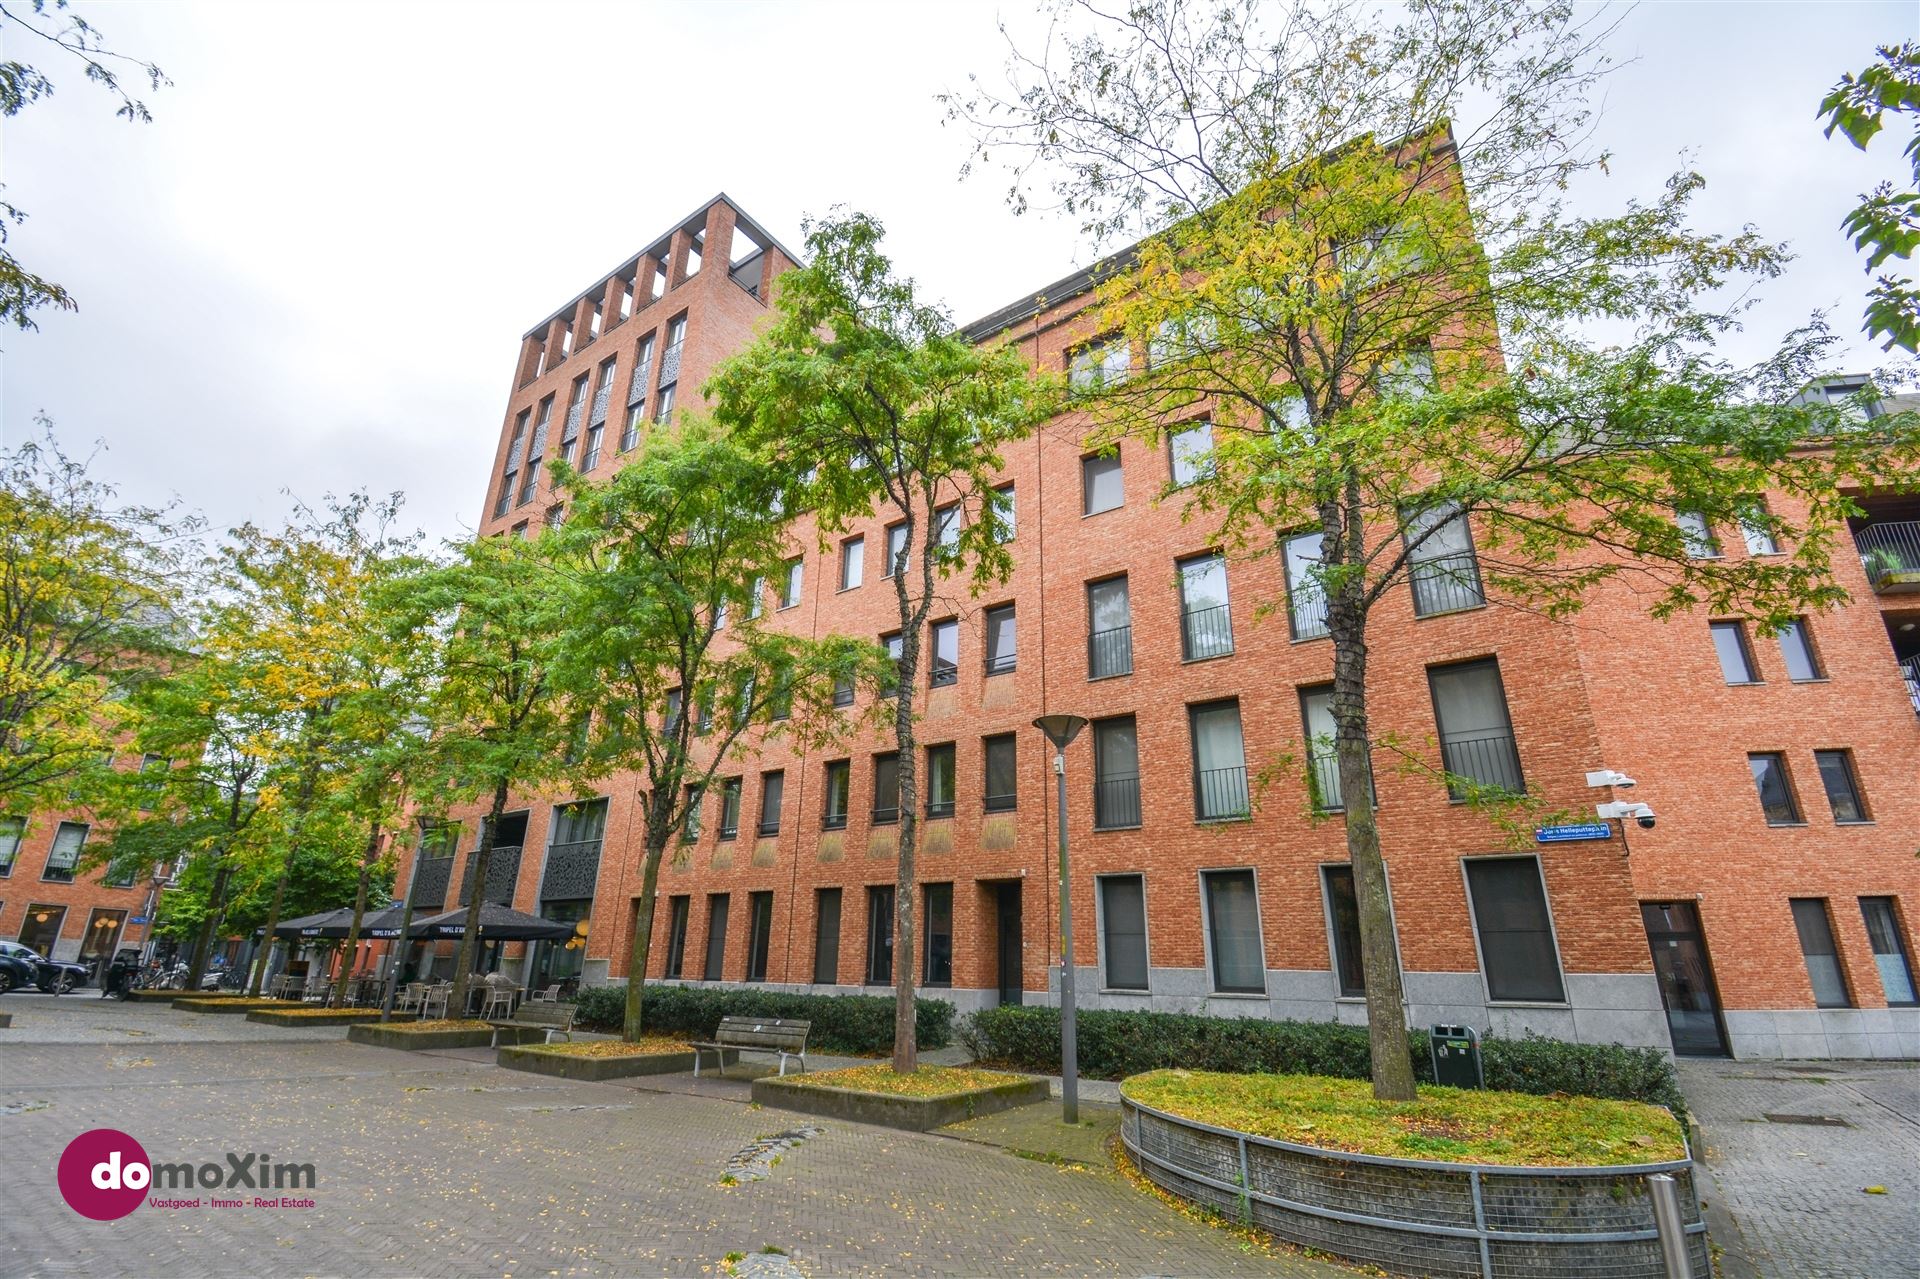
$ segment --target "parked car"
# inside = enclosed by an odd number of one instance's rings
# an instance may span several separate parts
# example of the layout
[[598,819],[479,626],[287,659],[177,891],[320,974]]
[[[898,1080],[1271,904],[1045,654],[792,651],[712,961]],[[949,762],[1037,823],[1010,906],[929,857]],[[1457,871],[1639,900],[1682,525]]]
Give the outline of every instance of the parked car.
[[0,986],[0,992],[17,988],[30,982],[44,993],[65,993],[88,983],[92,975],[91,967],[83,964],[47,959],[20,942],[0,941],[0,956],[10,961],[8,968],[15,976],[15,980]]
[[[7,949],[0,949],[0,993],[6,993],[16,989],[37,985],[38,979],[37,954],[8,942]],[[24,957],[16,951],[26,951]]]

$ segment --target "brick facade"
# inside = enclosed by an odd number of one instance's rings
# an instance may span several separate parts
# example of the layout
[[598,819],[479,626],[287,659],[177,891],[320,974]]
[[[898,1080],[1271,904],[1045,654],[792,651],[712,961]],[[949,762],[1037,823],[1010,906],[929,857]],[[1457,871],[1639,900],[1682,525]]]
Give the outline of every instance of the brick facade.
[[[1378,810],[1412,1022],[1463,1021],[1500,1033],[1670,1046],[1642,902],[1693,902],[1714,964],[1722,1023],[1738,1055],[1920,1055],[1920,1009],[1889,1007],[1858,899],[1888,897],[1910,956],[1920,725],[1887,644],[1899,614],[1860,579],[1850,607],[1811,620],[1824,678],[1797,685],[1769,666],[1770,641],[1753,637],[1765,683],[1731,688],[1722,679],[1704,616],[1656,624],[1622,583],[1566,624],[1495,605],[1418,617],[1406,584],[1388,595],[1371,630],[1372,729]],[[1184,518],[1166,452],[1123,441],[1121,506],[1083,515],[1082,421],[1071,412],[1005,453],[1016,506],[1014,575],[978,598],[958,584],[932,617],[959,622],[958,676],[952,686],[915,688],[923,745],[955,747],[955,811],[922,824],[921,882],[951,887],[951,982],[935,992],[965,1007],[1053,998],[1059,951],[1051,753],[1030,721],[1045,711],[1135,720],[1140,820],[1096,830],[1092,732],[1066,751],[1077,974],[1081,1005],[1362,1021],[1364,1002],[1341,994],[1327,868],[1346,861],[1339,818],[1311,814],[1300,689],[1331,680],[1330,642],[1292,639],[1280,557],[1227,564],[1231,651],[1187,661],[1175,561],[1213,549],[1205,517]],[[893,826],[873,819],[875,756],[891,746],[885,729],[805,753],[776,738],[743,757],[739,833],[721,839],[718,794],[708,795],[701,835],[662,871],[651,976],[666,975],[676,900],[686,899],[682,979],[746,977],[757,894],[771,893],[764,982],[794,989],[860,990],[868,973],[868,890],[893,883]],[[722,197],[526,338],[489,482],[485,534],[505,532],[547,510],[545,488],[493,515],[516,424],[553,395],[556,433],[574,380],[617,351],[614,402],[621,403],[638,338],[686,314],[678,404],[688,404],[712,365],[748,340],[765,312],[766,284],[751,292],[720,269],[737,225],[765,245],[769,280],[792,259]],[[1441,765],[1433,670],[1464,662],[1493,662],[1516,754],[1528,792],[1578,820],[1609,794],[1586,787],[1586,772],[1609,767],[1634,775],[1659,824],[1516,852],[1495,828],[1398,761]],[[771,621],[800,633],[879,637],[895,627],[893,594],[882,576],[885,525],[877,518],[822,545],[802,520],[794,538],[805,565],[802,598]],[[635,777],[604,786],[607,811],[584,955],[584,980],[624,979],[638,872]],[[1192,707],[1235,703],[1253,812],[1243,820],[1198,820]],[[1083,288],[1057,286],[992,318],[1039,365],[1059,369],[1086,331]],[[1109,982],[1103,876],[1142,876],[1148,988],[1123,990]],[[1816,1009],[1788,897],[1826,898],[1853,1008]],[[1090,680],[1088,585],[1124,573],[1128,579],[1131,673]],[[661,264],[670,287],[556,363],[561,325],[585,333],[595,298]],[[513,905],[539,912],[554,806],[576,795],[522,796],[528,818]],[[1836,825],[1814,772],[1812,750],[1850,749],[1874,820]],[[1768,826],[1744,756],[1785,751],[1805,824]],[[1252,872],[1261,975],[1251,982],[1222,982],[1226,951],[1241,957],[1233,882],[1209,873]],[[985,811],[983,740],[1004,733],[1015,739],[1017,796],[1004,811]],[[1013,670],[989,675],[984,659],[984,611],[1014,605],[1017,641]],[[1470,875],[1483,884],[1544,885],[1545,919],[1470,901]],[[838,959],[831,982],[814,983],[820,892],[839,889]],[[826,768],[850,760],[851,794],[845,829],[824,829]],[[764,772],[784,771],[779,831],[757,837]],[[719,895],[728,901],[720,973],[707,974],[709,920]],[[839,590],[843,540],[864,537],[862,585]],[[466,811],[447,904],[477,840],[477,814]],[[1486,943],[1541,957],[1531,975],[1483,954]],[[682,258],[698,234],[707,261],[689,278]],[[1531,990],[1500,999],[1489,978]],[[541,963],[509,947],[509,967]],[[1229,934],[1217,956],[1209,920]]]

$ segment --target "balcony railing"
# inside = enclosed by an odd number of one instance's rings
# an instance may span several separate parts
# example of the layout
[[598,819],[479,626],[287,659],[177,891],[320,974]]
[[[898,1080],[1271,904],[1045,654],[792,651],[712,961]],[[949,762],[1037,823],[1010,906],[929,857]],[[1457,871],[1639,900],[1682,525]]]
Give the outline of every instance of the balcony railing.
[[1225,820],[1250,816],[1247,770],[1242,766],[1197,771],[1195,778],[1196,817],[1202,821]]
[[1139,826],[1141,821],[1139,778],[1135,776],[1099,779],[1095,783],[1095,829],[1104,830]]
[[723,817],[718,829],[717,836],[719,840],[732,840],[738,838],[739,824],[737,816],[730,819]]
[[1091,633],[1088,640],[1089,656],[1089,679],[1098,679],[1131,674],[1132,668],[1131,625]]
[[1233,638],[1229,605],[1223,604],[1182,613],[1183,654],[1186,660],[1198,660],[1231,654],[1233,650]]
[[985,665],[985,673],[990,676],[1014,671],[1016,667],[1016,655],[1011,652],[988,656]]
[[955,810],[955,802],[952,798],[940,799],[929,798],[927,805],[927,815],[929,819],[935,819],[953,817]]
[[[1514,736],[1511,730],[1488,730],[1479,732],[1444,735],[1441,742],[1444,767],[1451,776],[1516,794],[1524,794],[1525,786]],[[1467,796],[1464,786],[1449,784],[1450,797],[1457,801]]]
[[649,381],[652,365],[650,348],[646,357],[638,365],[630,382],[628,402],[630,407],[644,403],[648,395]]
[[1311,584],[1294,588],[1290,599],[1289,616],[1292,638],[1297,641],[1323,637],[1329,633],[1327,604],[1324,592],[1316,585]]
[[1920,714],[1920,654],[1901,660],[1900,666],[1915,712]]
[[848,814],[844,811],[827,811],[823,817],[823,830],[833,831],[845,829],[848,823]]
[[757,834],[762,837],[768,837],[778,835],[781,828],[780,816],[776,815],[770,818],[762,819],[757,826]]
[[1017,806],[1017,794],[1012,792],[1004,794],[988,794],[984,796],[984,811],[993,812],[1013,811]]
[[935,659],[931,665],[930,682],[932,687],[942,687],[956,684],[958,679],[958,667],[956,663],[942,659]]
[[876,805],[872,810],[872,824],[879,825],[896,823],[899,818],[899,811],[898,806],[884,806]]
[[589,418],[590,425],[604,423],[608,414],[608,406],[612,387],[610,379],[596,391]]
[[1869,581],[1878,593],[1920,591],[1920,521],[1890,521],[1873,523],[1855,532],[1854,539]]
[[1461,552],[1418,561],[1409,570],[1416,616],[1425,617],[1477,608],[1485,604],[1484,592],[1478,572],[1476,558],[1472,552]]
[[681,361],[683,343],[675,343],[664,351],[660,362],[659,385],[664,386],[676,383]]

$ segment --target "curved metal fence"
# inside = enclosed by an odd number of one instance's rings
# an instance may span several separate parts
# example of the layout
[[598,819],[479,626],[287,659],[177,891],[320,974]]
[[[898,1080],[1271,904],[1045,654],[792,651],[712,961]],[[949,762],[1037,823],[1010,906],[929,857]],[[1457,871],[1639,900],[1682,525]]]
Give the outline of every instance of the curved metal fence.
[[1524,1275],[1532,1279],[1663,1279],[1666,1274],[1646,1178],[1655,1173],[1670,1174],[1677,1186],[1694,1274],[1712,1274],[1690,1160],[1597,1168],[1510,1167],[1407,1160],[1332,1151],[1240,1133],[1168,1114],[1122,1096],[1122,1142],[1144,1176],[1165,1190],[1292,1242],[1398,1274],[1474,1279]]

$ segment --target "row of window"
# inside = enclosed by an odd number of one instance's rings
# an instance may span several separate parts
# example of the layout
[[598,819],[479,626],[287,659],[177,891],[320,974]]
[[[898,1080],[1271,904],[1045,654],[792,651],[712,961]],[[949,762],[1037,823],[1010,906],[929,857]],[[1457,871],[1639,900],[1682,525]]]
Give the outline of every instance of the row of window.
[[[1747,756],[1762,809],[1769,826],[1797,826],[1806,824],[1799,801],[1787,755],[1783,752],[1754,752]],[[1815,769],[1836,824],[1864,824],[1872,821],[1858,777],[1852,752],[1846,749],[1813,750]]]
[[[1841,1008],[1857,1006],[1835,939],[1828,898],[1796,898],[1789,902],[1817,1007]],[[1875,896],[1857,898],[1886,1003],[1891,1006],[1912,1006],[1920,1002],[1893,897]]]
[[[920,983],[929,986],[951,986],[953,978],[952,883],[922,885],[922,910]],[[867,928],[863,972],[866,984],[888,985],[894,978],[896,888],[890,884],[866,888]],[[815,890],[815,942],[812,979],[816,984],[837,984],[839,974],[844,889],[836,887]],[[771,935],[773,892],[748,893],[747,953],[740,981],[765,982]],[[727,939],[731,894],[712,893],[706,899],[706,944],[698,980],[727,981]],[[687,978],[686,943],[692,903],[691,895],[677,895],[669,899],[663,972],[666,979]]]
[[[75,880],[77,865],[90,833],[89,823],[62,820],[57,827],[40,878],[46,882],[69,883]],[[0,878],[11,877],[27,828],[27,817],[17,816],[0,817]],[[131,874],[116,874],[109,868],[103,881],[110,886],[125,887],[133,883]]]
[[[1745,623],[1738,620],[1718,620],[1709,623],[1710,634],[1725,682],[1730,685],[1748,685],[1762,683]],[[1806,619],[1792,620],[1772,633],[1790,682],[1818,682],[1825,678]]]

